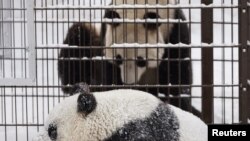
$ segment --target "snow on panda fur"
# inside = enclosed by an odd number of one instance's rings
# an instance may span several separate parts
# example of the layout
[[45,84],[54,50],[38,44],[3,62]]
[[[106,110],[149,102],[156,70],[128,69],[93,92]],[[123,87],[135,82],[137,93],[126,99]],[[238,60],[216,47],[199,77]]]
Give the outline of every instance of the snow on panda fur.
[[162,141],[164,140],[169,141],[207,141],[207,125],[195,116],[176,107],[164,103],[152,95],[142,91],[127,89],[123,89],[100,92],[89,93],[87,86],[88,85],[76,85],[76,94],[67,98],[59,104],[50,112],[45,124],[44,129],[35,137],[33,141],[98,141],[102,140],[107,141],[134,141],[139,140]]

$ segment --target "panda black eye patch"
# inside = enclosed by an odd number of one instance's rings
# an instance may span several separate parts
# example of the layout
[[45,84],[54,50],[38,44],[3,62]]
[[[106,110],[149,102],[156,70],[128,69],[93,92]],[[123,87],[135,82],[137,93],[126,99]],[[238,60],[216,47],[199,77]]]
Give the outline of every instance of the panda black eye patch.
[[[105,12],[104,18],[112,19],[116,19],[114,18],[119,19],[120,19],[120,16],[117,12],[109,10]],[[111,22],[113,23],[109,23],[114,26],[115,26],[115,27],[119,25],[119,23]]]
[[139,56],[138,56],[136,60],[136,63],[138,67],[145,67],[147,64],[147,62],[143,57]]
[[118,65],[121,65],[123,62],[121,55],[117,54],[119,55],[116,55],[115,59],[115,63]]
[[57,138],[57,129],[56,125],[52,124],[49,124],[48,130],[48,134],[51,140],[56,140]]
[[[145,14],[143,18],[144,19],[157,19],[161,17],[157,14],[158,13],[153,12],[149,12]],[[146,29],[148,29],[152,30],[157,28],[157,27],[161,25],[161,24],[157,22],[155,23],[145,23],[143,24]]]

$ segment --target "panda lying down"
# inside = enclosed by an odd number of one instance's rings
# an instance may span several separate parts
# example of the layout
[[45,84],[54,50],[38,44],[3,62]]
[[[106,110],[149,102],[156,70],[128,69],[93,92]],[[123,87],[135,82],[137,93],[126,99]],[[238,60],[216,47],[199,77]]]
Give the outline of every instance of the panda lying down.
[[51,111],[46,122],[43,130],[34,139],[34,141],[110,141],[207,141],[207,125],[195,116],[176,107],[164,103],[152,95],[141,91],[136,90],[124,89],[90,93],[87,85],[79,84],[76,87],[76,94],[67,98]]

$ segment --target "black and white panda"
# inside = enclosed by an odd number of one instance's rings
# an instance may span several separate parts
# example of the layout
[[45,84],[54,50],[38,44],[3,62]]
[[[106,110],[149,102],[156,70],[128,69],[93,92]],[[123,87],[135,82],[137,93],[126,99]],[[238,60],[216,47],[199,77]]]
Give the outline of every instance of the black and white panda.
[[[138,43],[142,44],[169,43],[175,44],[181,42],[186,44],[190,44],[188,24],[184,23],[119,23],[115,22],[113,23],[108,23],[96,24],[100,26],[97,28],[90,24],[85,23],[75,24],[71,27],[64,42],[65,44],[81,46],[81,49],[76,48],[72,49],[71,48],[61,49],[59,56],[60,57],[58,65],[59,76],[63,85],[72,84],[83,82],[94,85],[109,85],[114,84],[118,85],[125,84],[139,84],[143,85],[147,84],[152,85],[156,84],[165,85],[188,85],[192,84],[192,73],[190,57],[191,52],[190,48],[150,48],[146,49],[118,48],[114,50],[110,47],[116,43]],[[104,18],[109,19],[169,19],[176,19],[185,20],[185,17],[181,9],[156,9],[152,8],[148,9],[129,9],[109,9],[105,11]],[[120,4],[135,5],[135,4],[142,5],[148,4],[153,5],[157,4],[161,5],[172,4],[176,4],[176,0],[150,0],[146,1],[140,0],[112,0],[111,5],[119,6]],[[155,95],[162,93],[166,95],[172,94],[178,97],[181,93],[190,94],[190,87],[175,87],[173,88],[151,88],[141,89],[149,92]],[[189,98],[179,100],[178,98],[169,101],[175,105],[179,106],[183,109],[187,110],[191,110]],[[93,61],[87,60],[66,60],[72,57],[81,58],[86,57],[90,58],[96,56],[105,56],[106,59],[114,59],[114,61],[98,60]],[[104,49],[100,48],[96,49],[91,48],[91,46],[102,46],[109,47]],[[67,87],[62,90],[66,93],[70,93],[71,89]],[[77,55],[73,54],[77,51]]]
[[129,89],[122,89],[90,93],[83,84],[80,89],[76,94],[67,98],[54,108],[49,114],[44,127],[34,139],[33,141],[111,141],[207,141],[207,125],[197,117],[174,106],[164,103],[153,95],[142,91]]

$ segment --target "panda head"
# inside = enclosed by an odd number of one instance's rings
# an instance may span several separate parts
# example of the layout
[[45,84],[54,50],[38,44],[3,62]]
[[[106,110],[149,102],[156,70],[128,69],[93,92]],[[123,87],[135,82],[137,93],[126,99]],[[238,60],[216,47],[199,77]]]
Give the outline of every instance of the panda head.
[[[105,46],[109,47],[104,50],[105,57],[117,60],[116,64],[120,66],[122,79],[125,84],[132,84],[140,81],[141,77],[145,71],[149,68],[156,68],[159,63],[157,60],[162,58],[164,52],[163,48],[147,48],[142,47],[141,49],[129,48],[108,48],[115,44],[131,43],[148,44],[164,43],[167,39],[173,25],[165,23],[156,23],[148,22],[140,23],[117,22],[113,22],[105,24],[105,34],[103,34],[105,37]],[[145,20],[154,19],[163,19],[174,18],[174,9],[158,9],[154,8],[146,9],[141,8],[137,9],[128,9],[118,9],[106,10],[104,18],[115,20],[116,19],[120,20],[127,19],[125,20],[147,19]],[[151,5],[155,5],[157,4],[162,5],[171,4],[175,4],[175,0],[150,0],[146,1],[140,0],[137,1],[133,0],[113,0],[111,4],[116,5],[126,4],[131,5],[144,5],[146,4]],[[145,61],[150,60],[152,61]]]
[[66,98],[51,111],[45,123],[44,128],[34,140],[35,141],[76,141],[87,140],[85,141],[94,140],[103,140],[108,138],[112,136],[117,130],[122,128],[124,124],[137,119],[141,119],[146,117],[150,115],[153,110],[161,103],[158,99],[151,95],[147,93],[135,90],[115,90],[103,92],[88,93],[88,91],[82,89],[79,91],[77,90],[75,95]]

